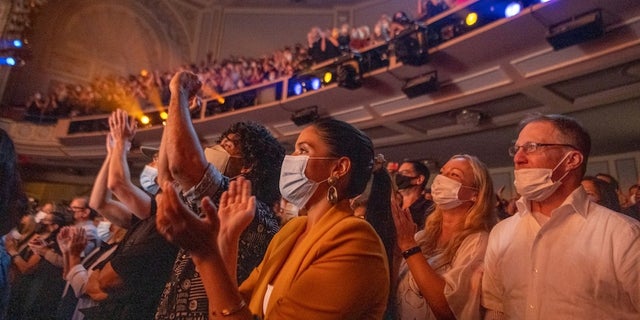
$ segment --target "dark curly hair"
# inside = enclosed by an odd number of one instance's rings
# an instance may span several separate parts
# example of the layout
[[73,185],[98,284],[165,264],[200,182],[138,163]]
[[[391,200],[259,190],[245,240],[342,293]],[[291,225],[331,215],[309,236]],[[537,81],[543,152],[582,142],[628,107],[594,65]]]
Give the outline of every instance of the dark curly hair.
[[254,195],[260,200],[271,206],[273,206],[280,199],[279,184],[280,171],[285,153],[285,149],[267,129],[261,124],[254,122],[237,122],[229,127],[220,137],[218,144],[222,139],[230,134],[235,134],[239,138],[241,151],[243,158],[243,166],[253,168],[244,176],[252,182],[253,190]]

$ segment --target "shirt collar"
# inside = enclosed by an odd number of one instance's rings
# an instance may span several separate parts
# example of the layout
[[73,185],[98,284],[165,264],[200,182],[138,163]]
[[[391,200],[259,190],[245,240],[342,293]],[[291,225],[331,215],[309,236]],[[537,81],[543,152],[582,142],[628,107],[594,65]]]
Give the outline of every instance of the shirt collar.
[[[571,193],[559,207],[553,210],[551,216],[564,212],[575,212],[586,218],[590,201],[586,192],[582,186],[580,186]],[[524,216],[528,214],[531,215],[530,201],[525,201],[522,196],[521,198],[517,200],[516,205],[519,215]]]

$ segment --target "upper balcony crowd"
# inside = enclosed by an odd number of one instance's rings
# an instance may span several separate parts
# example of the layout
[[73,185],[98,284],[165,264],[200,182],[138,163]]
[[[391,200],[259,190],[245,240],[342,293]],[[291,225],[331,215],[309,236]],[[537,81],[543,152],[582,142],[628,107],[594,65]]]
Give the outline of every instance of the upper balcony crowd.
[[[235,90],[292,76],[310,69],[314,65],[346,53],[357,52],[373,45],[388,42],[396,35],[414,22],[405,12],[399,11],[391,16],[383,13],[372,28],[366,25],[357,27],[346,24],[333,28],[310,27],[305,44],[298,42],[257,58],[236,56],[218,60],[210,53],[200,62],[186,63],[173,70],[152,70],[142,69],[138,74],[122,75],[113,74],[96,78],[89,83],[67,83],[53,81],[50,87],[31,94],[24,103],[24,120],[40,123],[54,123],[60,118],[65,118],[108,113],[118,108],[130,109],[134,105],[139,111],[168,105],[169,94],[169,82],[174,74],[181,71],[188,71],[197,74],[203,83],[203,90],[198,94],[203,98],[215,97]],[[427,1],[423,8],[420,20],[424,20],[447,9],[447,5],[441,1]]]

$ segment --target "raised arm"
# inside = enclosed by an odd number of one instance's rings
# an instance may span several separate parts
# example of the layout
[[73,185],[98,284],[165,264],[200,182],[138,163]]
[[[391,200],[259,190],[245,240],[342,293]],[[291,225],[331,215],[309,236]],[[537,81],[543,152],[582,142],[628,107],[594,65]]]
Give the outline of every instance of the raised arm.
[[141,219],[150,217],[151,200],[150,196],[131,182],[130,176],[130,172],[127,160],[127,153],[130,148],[131,141],[135,135],[136,130],[135,119],[130,119],[128,115],[124,110],[119,109],[114,111],[109,119],[110,131],[114,139],[114,143],[109,166],[108,183],[108,187],[131,212]]
[[[422,295],[437,319],[456,319],[448,303],[444,293],[445,285],[445,280],[429,264],[424,255],[418,250],[416,255],[415,253],[405,257],[406,262],[419,288]],[[392,214],[397,233],[397,245],[403,254],[409,250],[418,246],[414,236],[416,232],[416,226],[412,219],[411,214],[408,209],[402,209],[394,197],[392,197]]]
[[99,172],[94,182],[89,202],[90,207],[94,208],[95,210],[112,223],[123,228],[129,228],[131,224],[131,213],[126,206],[112,199],[112,194],[107,185],[113,142],[111,134],[107,134],[106,143],[107,154]]
[[[168,111],[169,117],[164,130],[160,149],[159,180],[161,184],[167,180],[174,180],[178,182],[183,190],[188,190],[198,183],[202,177],[207,165],[203,150],[191,121],[189,106],[191,102],[195,103],[198,98],[194,96],[201,87],[201,83],[195,74],[187,72],[178,72],[170,82],[171,98]],[[168,170],[172,178],[168,178],[163,170]]]
[[158,206],[157,225],[159,232],[169,240],[190,251],[194,262],[200,273],[209,301],[209,310],[220,315],[226,312],[233,313],[233,319],[251,319],[251,315],[238,289],[236,278],[238,243],[241,232],[246,228],[253,218],[255,211],[255,197],[251,195],[251,185],[249,181],[241,177],[231,183],[228,191],[223,194],[218,213],[209,198],[202,199],[202,206],[205,216],[201,219],[181,202],[175,189],[171,183],[164,183],[163,188],[163,193],[158,196]]

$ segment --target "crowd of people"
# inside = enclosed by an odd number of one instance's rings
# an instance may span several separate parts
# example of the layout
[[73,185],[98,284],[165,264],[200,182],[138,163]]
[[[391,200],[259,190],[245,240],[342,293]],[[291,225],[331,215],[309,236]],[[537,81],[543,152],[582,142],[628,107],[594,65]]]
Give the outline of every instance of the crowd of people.
[[197,75],[186,71],[175,74],[170,82],[169,116],[159,148],[144,149],[149,158],[137,184],[131,176],[127,156],[137,127],[121,108],[110,114],[105,159],[88,198],[77,196],[65,208],[47,202],[31,214],[20,190],[13,147],[5,132],[1,137],[3,174],[2,191],[12,197],[2,198],[3,233],[0,257],[5,276],[0,282],[0,310],[4,319],[191,319],[228,317],[234,319],[503,319],[597,318],[636,319],[640,316],[640,234],[638,184],[631,187],[627,196],[609,174],[585,177],[591,136],[575,119],[561,115],[531,115],[522,121],[516,143],[508,149],[514,160],[515,187],[519,196],[510,202],[497,195],[488,169],[479,158],[466,154],[452,155],[426,187],[431,173],[421,162],[405,161],[390,173],[383,155],[375,155],[371,140],[361,131],[342,121],[322,117],[301,131],[290,156],[265,127],[255,122],[238,122],[223,131],[216,146],[202,148],[189,114],[203,83]]
[[185,64],[174,70],[143,70],[138,74],[124,75],[109,75],[98,77],[87,84],[73,84],[54,81],[46,91],[32,93],[25,102],[25,120],[40,123],[53,123],[62,118],[101,114],[107,114],[119,108],[127,110],[142,109],[152,109],[169,104],[169,83],[173,75],[178,72],[187,71],[197,74],[203,83],[202,89],[199,93],[200,98],[210,98],[239,89],[291,76],[299,72],[307,70],[313,65],[346,53],[357,52],[377,43],[386,42],[390,40],[412,22],[404,12],[398,12],[392,18],[384,13],[376,23],[372,32],[369,26],[352,27],[348,24],[343,24],[339,28],[325,29],[315,26],[309,30],[306,44],[298,43],[283,48],[257,58],[241,57],[232,57],[221,60],[213,59],[211,52],[202,62]]
[[[56,84],[51,95],[35,95],[28,105],[31,115],[56,117],[109,112],[104,161],[88,195],[80,195],[62,203],[48,202],[32,207],[21,187],[15,149],[9,136],[0,129],[0,277],[0,319],[474,319],[640,319],[640,185],[634,185],[625,193],[612,175],[584,176],[591,147],[590,134],[575,119],[562,115],[531,115],[522,120],[514,145],[505,147],[513,158],[516,198],[505,199],[497,192],[483,160],[468,154],[455,154],[433,175],[421,161],[403,161],[397,168],[388,166],[383,155],[375,155],[371,139],[349,123],[329,118],[319,119],[302,130],[290,155],[262,124],[249,121],[206,130],[222,132],[216,145],[203,148],[191,120],[191,111],[203,94],[225,92],[291,74],[311,63],[390,39],[412,21],[402,12],[391,18],[383,16],[370,35],[368,28],[311,29],[306,46],[296,45],[259,59],[238,58],[220,62],[210,60],[172,72],[146,72],[130,77],[106,77],[88,86]],[[131,177],[128,156],[138,125],[123,109],[129,103],[168,105],[168,115],[159,148],[144,148],[148,161],[138,179]],[[449,2],[427,1],[433,6]]]

